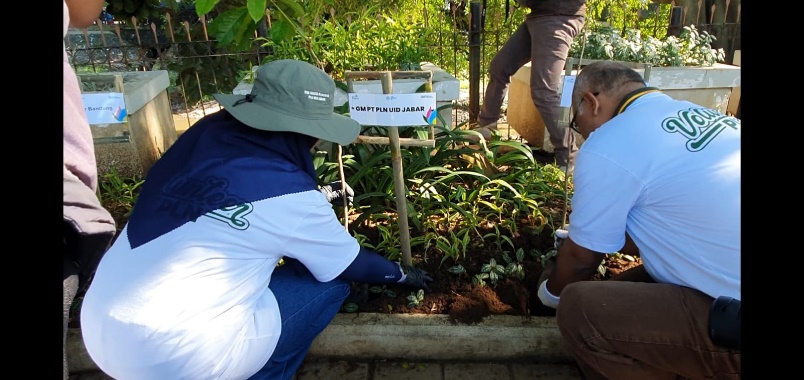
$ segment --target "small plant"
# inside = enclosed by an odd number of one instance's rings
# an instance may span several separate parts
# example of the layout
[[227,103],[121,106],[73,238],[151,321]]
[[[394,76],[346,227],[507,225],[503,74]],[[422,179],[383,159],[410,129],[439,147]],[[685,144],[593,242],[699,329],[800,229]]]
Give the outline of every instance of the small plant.
[[137,177],[129,178],[123,178],[115,167],[111,167],[109,172],[103,176],[103,179],[100,184],[99,198],[103,206],[108,210],[115,220],[118,229],[121,229],[132,212],[134,204],[139,194],[140,187],[144,183],[143,179]]
[[503,260],[506,262],[505,273],[510,276],[514,276],[520,281],[525,278],[525,272],[523,263],[525,256],[524,248],[519,247],[515,254],[515,260],[510,257],[505,251],[503,254]]
[[534,250],[532,253],[539,261],[543,269],[546,266],[547,262],[557,255],[558,251],[554,248],[548,250],[544,253],[539,252],[538,250]]
[[369,289],[372,293],[384,295],[387,297],[391,298],[395,298],[396,294],[393,290],[389,289],[388,289],[386,285],[381,285],[383,286],[376,285],[378,286],[373,286],[369,288]]
[[489,278],[489,274],[487,273],[480,273],[475,275],[472,279],[472,283],[481,287],[486,286],[486,284],[485,280]]
[[416,292],[411,292],[411,294],[407,297],[408,303],[408,307],[415,307],[419,305],[423,302],[424,298],[424,289],[420,289]]
[[354,313],[358,311],[360,306],[355,303],[351,302],[349,303],[344,303],[341,308],[344,312],[349,313]]
[[491,258],[489,262],[481,267],[481,272],[488,275],[488,278],[491,283],[494,284],[498,281],[505,276],[506,271],[503,265],[497,263],[495,259]]

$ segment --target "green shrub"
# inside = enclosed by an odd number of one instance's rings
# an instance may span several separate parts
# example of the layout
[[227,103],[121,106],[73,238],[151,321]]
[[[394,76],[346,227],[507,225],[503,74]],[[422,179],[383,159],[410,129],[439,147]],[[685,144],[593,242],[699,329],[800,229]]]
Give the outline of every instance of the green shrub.
[[711,66],[717,62],[723,62],[725,58],[725,53],[723,49],[714,49],[710,46],[716,38],[705,31],[701,32],[693,25],[684,27],[680,37],[670,36],[662,40],[652,37],[643,38],[639,30],[627,30],[624,36],[612,28],[608,27],[595,31],[585,30],[580,37],[575,39],[571,47],[569,56],[586,59],[613,60],[631,62],[648,63],[654,66]]

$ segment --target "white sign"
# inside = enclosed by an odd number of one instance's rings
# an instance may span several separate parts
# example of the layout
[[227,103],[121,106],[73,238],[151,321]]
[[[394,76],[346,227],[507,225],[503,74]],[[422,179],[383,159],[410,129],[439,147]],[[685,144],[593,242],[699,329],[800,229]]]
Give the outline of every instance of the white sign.
[[86,115],[90,124],[103,124],[122,123],[125,119],[127,115],[123,93],[91,93],[87,94],[81,94]]
[[407,126],[419,126],[437,123],[436,93],[429,93],[399,94],[378,94],[348,93],[350,117],[363,125],[398,127]]
[[566,76],[565,74],[564,78],[560,104],[561,107],[572,107],[572,94],[575,82],[576,77],[573,75]]

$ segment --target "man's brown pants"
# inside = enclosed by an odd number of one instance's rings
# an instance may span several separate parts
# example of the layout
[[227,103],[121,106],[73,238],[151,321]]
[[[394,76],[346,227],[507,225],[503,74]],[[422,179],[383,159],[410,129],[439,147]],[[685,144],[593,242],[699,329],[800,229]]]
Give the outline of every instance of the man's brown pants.
[[562,290],[556,317],[561,334],[574,356],[586,379],[640,380],[685,379],[741,379],[741,352],[715,346],[708,336],[708,316],[714,298],[694,289],[667,284],[617,281],[583,281],[570,284]]

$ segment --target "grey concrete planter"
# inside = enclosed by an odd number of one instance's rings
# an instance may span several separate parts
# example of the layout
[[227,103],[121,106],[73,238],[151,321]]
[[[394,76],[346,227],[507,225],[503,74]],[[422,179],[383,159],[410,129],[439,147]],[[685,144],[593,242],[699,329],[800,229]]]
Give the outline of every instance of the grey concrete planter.
[[[697,104],[726,113],[733,94],[739,96],[741,84],[741,67],[717,63],[710,67],[650,67],[647,80],[649,86],[656,87],[668,95],[676,99],[687,100]],[[510,126],[531,145],[541,147],[552,153],[553,148],[544,129],[544,123],[532,100],[530,92],[530,74],[531,64],[527,63],[512,76],[508,96],[508,104],[507,119]],[[567,126],[571,117],[569,107],[564,107],[559,125]],[[646,73],[645,64],[622,62],[632,67],[644,77]],[[579,145],[583,143],[583,138],[576,134]],[[586,64],[596,60],[584,60]],[[578,73],[573,71],[573,76]],[[562,72],[562,84],[564,75]]]

